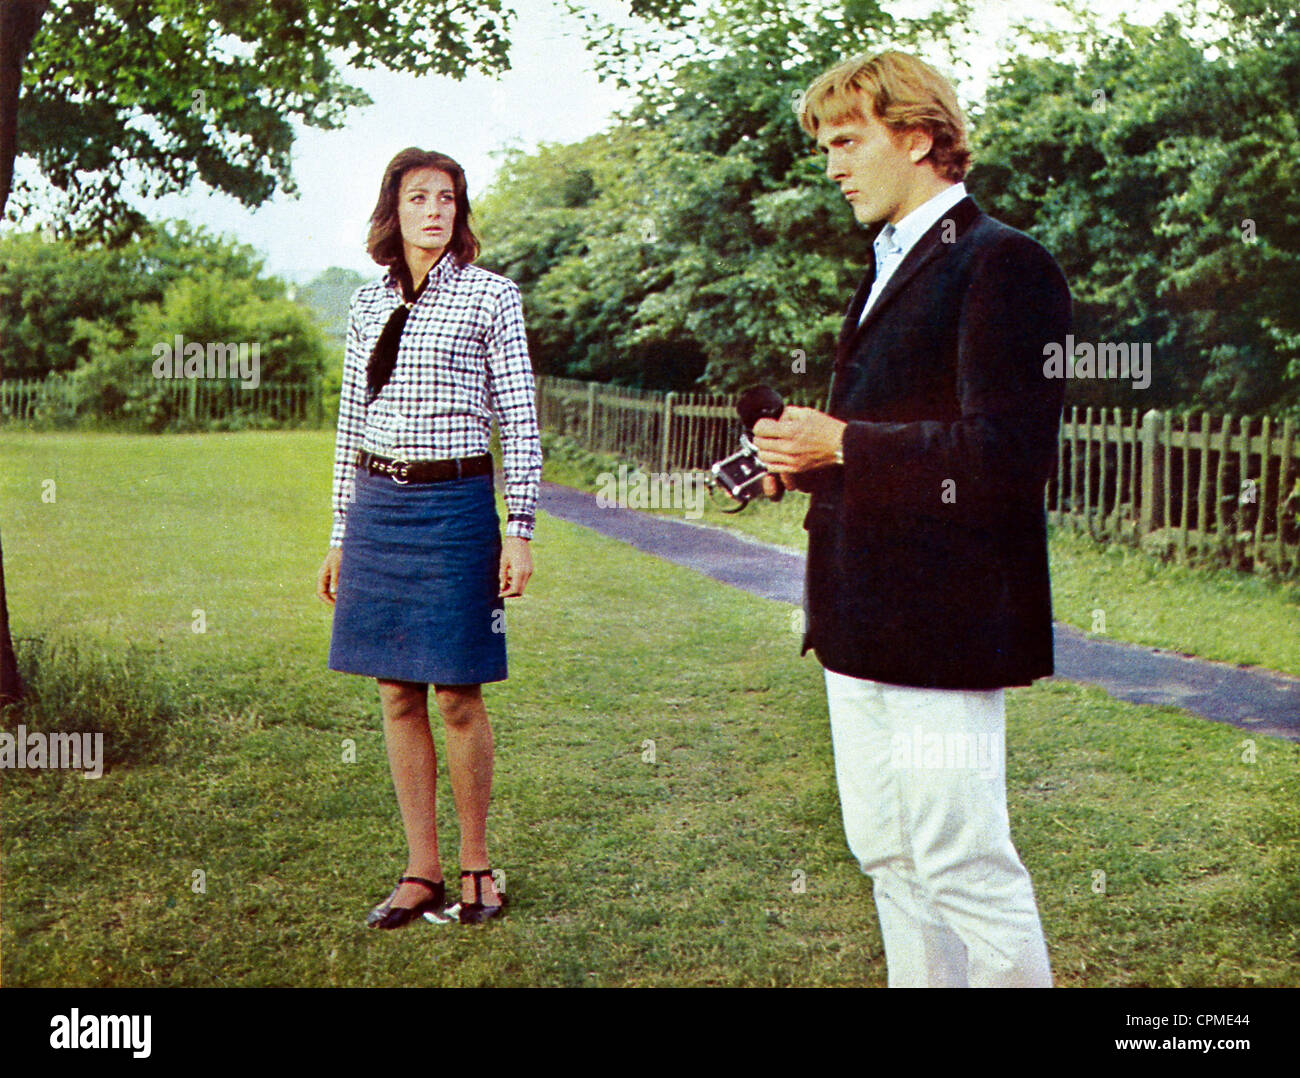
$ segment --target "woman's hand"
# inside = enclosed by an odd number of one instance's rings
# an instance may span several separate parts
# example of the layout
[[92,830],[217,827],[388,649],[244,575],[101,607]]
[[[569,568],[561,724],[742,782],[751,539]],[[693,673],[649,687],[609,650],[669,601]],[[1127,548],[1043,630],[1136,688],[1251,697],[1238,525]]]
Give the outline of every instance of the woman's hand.
[[319,572],[316,593],[321,600],[329,604],[334,605],[337,590],[341,557],[341,547],[331,547],[328,552]]
[[525,587],[533,572],[533,567],[529,541],[516,536],[505,536],[502,541],[502,549],[500,563],[500,597],[515,597],[522,596]]

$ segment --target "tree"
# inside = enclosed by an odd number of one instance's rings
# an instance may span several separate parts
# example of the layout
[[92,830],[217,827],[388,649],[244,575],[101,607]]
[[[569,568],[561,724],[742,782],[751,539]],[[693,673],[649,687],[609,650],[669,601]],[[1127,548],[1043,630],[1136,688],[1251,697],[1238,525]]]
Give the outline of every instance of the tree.
[[[16,112],[22,67],[38,25],[48,5],[48,0],[0,0],[0,215],[4,210],[11,190],[16,142]],[[3,565],[3,548],[0,542],[0,706],[19,700],[23,694],[23,685],[19,673],[10,630]]]
[[[338,64],[460,77],[472,69],[492,73],[506,68],[510,12],[497,0],[466,5],[450,0],[400,0],[386,3],[289,0],[268,4],[253,0],[56,0],[40,24],[23,77],[24,93],[17,125],[17,153],[31,159],[64,200],[57,227],[111,237],[133,234],[144,222],[130,202],[131,189],[157,196],[186,189],[196,179],[255,208],[280,189],[291,192],[292,121],[327,129],[339,127],[349,107],[370,103],[368,96],[342,79]],[[29,211],[40,191],[21,191],[22,211]]]
[[[519,280],[545,371],[676,390],[698,385],[725,391],[761,380],[811,399],[825,392],[840,315],[870,253],[870,237],[856,226],[800,127],[792,105],[821,70],[855,52],[929,44],[934,53],[965,26],[966,10],[960,3],[926,20],[895,20],[874,0],[852,0],[836,5],[788,0],[722,0],[655,43],[615,34],[600,49],[609,76],[638,87],[638,102],[617,128],[575,147],[552,147],[510,160],[481,207],[486,261]],[[652,63],[673,73],[669,78],[637,79]]]
[[11,190],[17,142],[17,108],[24,64],[37,29],[49,5],[49,0],[0,0],[0,214],[5,210]]
[[1051,57],[1015,55],[1001,67],[978,118],[973,190],[995,215],[1036,236],[1059,259],[1075,294],[1076,340],[1151,343],[1154,371],[1150,389],[1134,389],[1131,382],[1070,382],[1067,399],[1076,403],[1141,407],[1191,405],[1243,412],[1300,407],[1300,313],[1293,299],[1300,290],[1300,172],[1294,150],[1300,137],[1293,105],[1300,93],[1300,14],[1277,0],[1225,0],[1207,9],[1188,7],[1149,28],[1121,24],[1112,32],[1087,24],[1076,32],[1041,35],[1035,43],[1051,47]]
[[139,238],[115,247],[56,240],[40,232],[16,233],[0,237],[0,323],[6,330],[0,337],[0,378],[43,378],[50,373],[70,373],[90,359],[83,327],[93,324],[106,331],[125,332],[133,322],[136,306],[160,303],[169,286],[199,269],[215,273],[234,282],[252,282],[261,298],[270,299],[287,293],[282,282],[262,276],[262,260],[250,246],[233,244],[182,221],[151,225]]

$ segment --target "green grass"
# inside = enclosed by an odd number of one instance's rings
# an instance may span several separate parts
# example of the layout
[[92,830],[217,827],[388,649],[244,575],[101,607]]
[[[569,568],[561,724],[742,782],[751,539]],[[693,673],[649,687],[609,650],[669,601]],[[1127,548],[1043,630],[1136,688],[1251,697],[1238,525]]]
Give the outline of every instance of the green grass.
[[[405,849],[384,753],[373,682],[325,670],[329,612],[311,593],[328,532],[329,435],[256,433],[189,437],[0,436],[0,489],[11,612],[19,637],[71,638],[109,653],[133,639],[147,645],[182,711],[154,762],[117,766],[96,782],[61,773],[1,772],[4,983],[12,985],[883,985],[884,965],[869,887],[844,847],[819,668],[796,657],[788,607],[755,598],[549,517],[538,522],[535,577],[524,600],[509,603],[511,680],[485,689],[498,746],[490,836],[494,864],[505,871],[513,908],[504,922],[473,931],[423,925],[381,934],[360,923],[401,870]],[[1134,707],[1065,683],[1045,683],[1008,693],[1008,800],[1016,843],[1033,877],[1059,985],[1288,985],[1300,977],[1300,808],[1295,797],[1300,745],[1255,736],[1253,763],[1244,732],[1168,709]],[[445,795],[439,809],[446,872],[456,871],[455,818]],[[58,502],[40,503],[40,479],[58,476]],[[129,698],[105,666],[106,695]],[[206,610],[206,633],[192,632],[194,608]]]
[[[1166,563],[1140,551],[1118,544],[1101,544],[1063,528],[1049,532],[1054,618],[1089,633],[1104,624],[1102,635],[1117,640],[1167,649],[1218,661],[1259,666],[1300,676],[1300,582],[1221,569],[1195,568]],[[698,523],[732,529],[762,541],[804,552],[807,533],[801,528],[809,497],[789,491],[779,504],[759,499],[734,516],[709,503]],[[551,440],[544,475],[552,481],[595,492],[598,473],[617,470],[617,459],[581,451],[570,443]],[[663,510],[660,514],[682,516],[682,510]]]

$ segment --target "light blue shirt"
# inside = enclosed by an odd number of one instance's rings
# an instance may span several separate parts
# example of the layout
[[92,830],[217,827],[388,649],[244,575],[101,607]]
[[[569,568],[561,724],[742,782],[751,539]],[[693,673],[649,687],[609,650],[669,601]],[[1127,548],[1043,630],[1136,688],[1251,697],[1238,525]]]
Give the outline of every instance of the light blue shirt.
[[873,243],[877,270],[874,282],[859,319],[860,325],[897,268],[919,239],[948,211],[968,195],[963,183],[959,182],[937,194],[907,215],[896,224],[886,223]]

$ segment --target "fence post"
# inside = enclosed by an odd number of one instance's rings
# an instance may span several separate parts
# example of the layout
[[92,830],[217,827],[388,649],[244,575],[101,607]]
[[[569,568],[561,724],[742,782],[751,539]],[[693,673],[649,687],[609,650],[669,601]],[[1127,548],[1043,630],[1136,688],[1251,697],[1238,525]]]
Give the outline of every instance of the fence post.
[[1260,474],[1256,493],[1257,501],[1257,515],[1254,540],[1253,560],[1258,564],[1264,559],[1264,531],[1268,511],[1269,475],[1269,468],[1271,460],[1272,432],[1272,416],[1265,415],[1262,420],[1260,459]]
[[1142,457],[1141,498],[1138,533],[1139,537],[1148,534],[1164,523],[1160,509],[1164,477],[1159,474],[1159,451],[1163,422],[1162,414],[1153,408],[1144,415],[1141,428]]
[[1293,476],[1292,461],[1295,436],[1293,419],[1288,418],[1283,421],[1283,435],[1282,454],[1279,463],[1279,478],[1276,517],[1277,523],[1277,565],[1280,570],[1288,565],[1288,546],[1285,539],[1286,531],[1286,508],[1289,502]]
[[587,385],[587,426],[586,447],[587,451],[595,451],[594,436],[594,430],[597,383],[590,381]]
[[671,433],[675,395],[674,391],[669,391],[665,398],[661,436],[660,475],[668,473],[670,461]]

